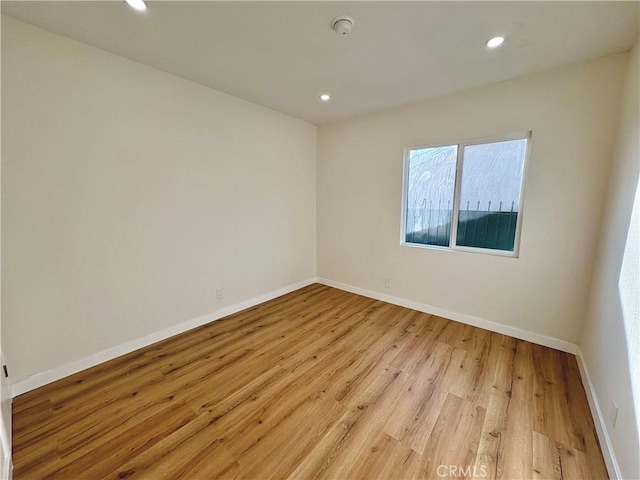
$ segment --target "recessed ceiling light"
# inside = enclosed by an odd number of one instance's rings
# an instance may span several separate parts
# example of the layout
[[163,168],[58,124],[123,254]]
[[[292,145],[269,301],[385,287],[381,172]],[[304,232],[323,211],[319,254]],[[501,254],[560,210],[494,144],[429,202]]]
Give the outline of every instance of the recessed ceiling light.
[[327,102],[331,99],[331,95],[329,94],[321,94],[319,97],[319,99],[323,102]]
[[498,36],[496,36],[487,41],[487,47],[491,48],[495,48],[503,44],[504,40],[505,40],[504,37]]
[[126,3],[130,6],[136,10],[140,11],[144,11],[147,8],[145,3],[144,0],[125,0]]

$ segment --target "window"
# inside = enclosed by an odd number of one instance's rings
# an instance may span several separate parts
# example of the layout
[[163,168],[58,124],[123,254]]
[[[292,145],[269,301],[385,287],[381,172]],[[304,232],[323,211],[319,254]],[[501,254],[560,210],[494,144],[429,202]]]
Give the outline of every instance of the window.
[[405,153],[402,224],[402,244],[420,246],[443,247],[452,249],[513,256],[517,255],[522,212],[523,179],[530,137],[528,133],[481,141],[463,142],[451,145],[408,148]]

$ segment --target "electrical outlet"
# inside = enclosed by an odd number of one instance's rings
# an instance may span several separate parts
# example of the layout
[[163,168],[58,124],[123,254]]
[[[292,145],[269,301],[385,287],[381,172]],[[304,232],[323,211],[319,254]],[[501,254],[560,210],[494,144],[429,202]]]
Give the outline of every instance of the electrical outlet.
[[618,407],[615,401],[611,404],[610,414],[609,418],[612,426],[614,429],[616,426],[617,419],[618,415]]
[[385,288],[390,289],[390,278],[385,278],[384,284]]
[[219,300],[224,298],[224,289],[223,287],[221,288],[216,289],[216,298]]

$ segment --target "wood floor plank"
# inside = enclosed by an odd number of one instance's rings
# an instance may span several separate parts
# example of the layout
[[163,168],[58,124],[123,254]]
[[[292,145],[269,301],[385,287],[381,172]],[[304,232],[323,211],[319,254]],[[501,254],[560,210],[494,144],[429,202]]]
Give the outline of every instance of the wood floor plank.
[[531,478],[606,478],[606,471],[574,356],[420,312],[315,284],[79,373],[14,399],[14,479],[180,479],[328,479]]
[[593,477],[589,461],[583,452],[564,445],[560,442],[555,441],[544,435],[534,431],[534,478],[539,479],[576,480]]
[[499,475],[499,466],[504,463],[504,454],[506,450],[502,442],[507,438],[506,431],[507,422],[506,421],[507,414],[511,399],[511,394],[499,392],[492,395],[489,400],[482,402],[486,409],[485,418],[478,447],[478,451],[475,465],[477,471],[487,472],[485,478],[489,479],[506,478],[510,477]]
[[57,470],[60,466],[60,457],[58,453],[58,441],[53,437],[47,437],[39,441],[28,449],[24,449],[14,453],[12,460],[14,463],[14,478],[18,478],[18,474],[24,478],[45,478],[49,472]]
[[[146,420],[139,423],[118,436],[96,447],[92,444],[88,444],[82,451],[84,455],[79,456],[70,462],[61,460],[58,464],[58,468],[47,474],[48,478],[64,479],[73,478],[78,475],[84,478],[103,478],[107,473],[138,453],[146,450],[169,435],[195,420],[196,416],[191,410],[182,404],[174,404]],[[141,430],[146,432],[145,436],[138,435]]]
[[438,417],[433,412],[439,412],[444,404],[447,396],[446,386],[441,383],[449,369],[459,370],[462,359],[461,352],[444,343],[437,343],[424,365],[401,378],[406,387],[404,394],[400,398],[394,411],[387,420],[383,430],[394,438],[404,443],[418,453],[422,454]]
[[210,414],[197,415],[193,420],[174,430],[159,441],[140,451],[135,455],[130,455],[123,461],[115,462],[115,464],[99,465],[100,470],[104,469],[109,471],[99,471],[95,468],[89,472],[82,470],[76,471],[76,478],[157,478],[156,475],[164,476],[164,469],[170,469],[173,462],[181,464],[184,455],[190,458],[193,454],[190,448],[190,444],[184,445],[191,439],[208,439],[207,447],[215,447],[221,443],[213,433],[214,417]]
[[[591,415],[585,415],[584,409],[578,408],[570,408],[571,422],[572,426],[580,437],[584,445],[583,454],[579,456],[586,458],[588,466],[585,470],[587,474],[591,473],[596,478],[607,478],[607,472],[604,464],[601,460],[600,455],[594,455],[590,452],[600,452],[600,445],[596,433],[594,422]],[[576,357],[572,356],[563,356],[563,363],[567,371],[566,377],[567,387],[567,400],[570,406],[588,405],[585,388],[582,383]],[[575,461],[570,461],[571,467],[568,471],[571,472],[577,471],[578,466],[574,467]]]
[[173,478],[177,479],[194,480],[231,480],[239,478],[238,471],[240,467],[238,463],[225,449],[223,444],[217,443],[213,449],[205,448],[201,448],[195,456],[191,458],[187,465],[183,465],[180,471],[176,472]]
[[546,436],[534,431],[533,438],[533,478],[540,480],[544,479],[563,480],[563,475],[560,454],[560,450],[557,443]]
[[507,412],[512,396],[515,354],[516,354],[516,341],[512,338],[502,335],[491,333],[489,355],[487,363],[490,367],[488,374],[484,376],[484,381],[481,394],[478,398],[478,402],[486,408],[486,413],[480,441],[476,463],[477,470],[486,472],[486,478],[494,479],[498,477],[498,461],[500,460],[501,446],[505,433]]
[[359,455],[349,471],[342,478],[364,478],[374,480],[411,478],[419,472],[421,458],[411,449],[403,443],[384,433],[380,432],[366,439],[361,449],[363,453]]
[[[232,445],[232,452],[241,462],[240,474],[241,478],[259,478],[267,471],[272,478],[286,478],[294,471],[297,466],[316,446],[319,440],[340,420],[347,408],[325,395],[318,394],[308,398],[284,419],[275,426],[268,426],[267,419],[258,425],[255,434],[251,436],[251,443],[243,441]],[[303,429],[298,427],[307,418],[314,418],[314,422]],[[233,437],[232,442],[240,437]]]
[[504,426],[498,433],[499,444],[496,456],[496,478],[510,479],[515,478],[533,478],[533,435],[534,429],[533,412],[533,381],[534,369],[532,343],[517,340],[511,381],[511,392],[508,396]]
[[323,437],[318,440],[314,448],[306,457],[302,459],[296,467],[287,477],[292,480],[302,480],[326,477],[326,472],[330,471],[335,461],[339,462],[338,457],[345,449],[344,446],[349,444],[350,439],[353,435],[354,428],[357,422],[365,415],[366,409],[348,409],[336,423],[327,431]]
[[[353,477],[355,472],[361,470],[362,458],[369,456],[371,447],[369,442],[380,432],[380,425],[394,409],[402,389],[398,382],[392,382],[390,388],[385,388],[378,397],[364,408],[351,409],[351,412],[344,423],[337,428],[338,434],[332,443],[321,445],[319,449],[324,450],[324,458],[319,463],[319,468],[310,478],[322,479],[355,478],[369,478],[367,477]],[[374,475],[373,471],[368,471],[369,476]]]
[[[473,477],[473,471],[485,415],[485,409],[468,401],[449,393],[440,411],[432,432],[424,449],[422,473],[422,478],[435,478],[442,477],[442,471],[450,472],[447,476],[467,478]],[[452,474],[451,466],[465,469],[462,475]]]

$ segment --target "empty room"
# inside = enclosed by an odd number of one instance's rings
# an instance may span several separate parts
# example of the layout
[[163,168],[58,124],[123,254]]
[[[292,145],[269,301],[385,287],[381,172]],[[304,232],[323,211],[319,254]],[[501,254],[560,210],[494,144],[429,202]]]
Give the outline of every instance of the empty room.
[[1,1],[1,128],[0,479],[244,479],[359,480],[466,479],[640,479],[640,2],[330,1]]

